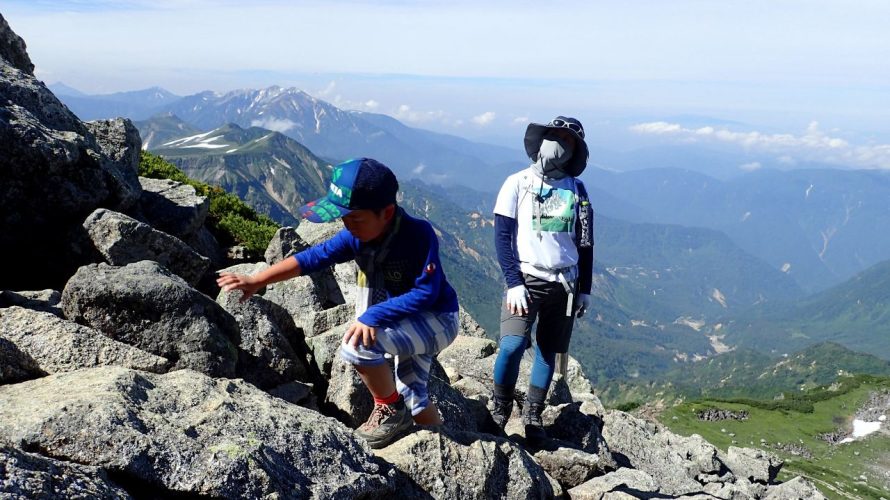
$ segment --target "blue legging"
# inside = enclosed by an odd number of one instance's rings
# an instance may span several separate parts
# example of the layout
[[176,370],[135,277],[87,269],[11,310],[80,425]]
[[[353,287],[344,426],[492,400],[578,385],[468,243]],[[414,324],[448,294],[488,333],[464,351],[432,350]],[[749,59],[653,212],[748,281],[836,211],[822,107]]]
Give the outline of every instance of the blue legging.
[[[494,366],[494,380],[495,384],[507,386],[515,386],[518,378],[520,364],[526,345],[526,337],[517,335],[507,335],[500,339],[500,350]],[[544,389],[548,389],[554,373],[556,353],[544,351],[536,344],[535,349],[536,353],[531,373],[530,385]]]

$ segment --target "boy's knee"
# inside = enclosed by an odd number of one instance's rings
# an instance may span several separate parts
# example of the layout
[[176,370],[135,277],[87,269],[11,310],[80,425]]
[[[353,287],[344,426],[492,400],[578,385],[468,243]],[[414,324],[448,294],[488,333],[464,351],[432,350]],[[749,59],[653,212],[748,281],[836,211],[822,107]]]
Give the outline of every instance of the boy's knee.
[[387,362],[382,354],[366,349],[361,346],[355,347],[348,343],[342,343],[339,350],[341,358],[348,363],[357,367],[368,366],[376,366]]

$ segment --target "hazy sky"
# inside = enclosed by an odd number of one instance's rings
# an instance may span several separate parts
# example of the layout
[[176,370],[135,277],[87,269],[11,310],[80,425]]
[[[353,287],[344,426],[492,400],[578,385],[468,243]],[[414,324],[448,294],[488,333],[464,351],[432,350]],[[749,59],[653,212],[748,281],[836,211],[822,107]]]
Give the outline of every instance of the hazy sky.
[[[556,114],[574,114],[590,124],[668,140],[721,140],[717,134],[697,133],[701,127],[728,127],[719,120],[741,122],[746,132],[768,137],[790,135],[806,148],[814,131],[827,137],[821,147],[868,147],[890,166],[890,117],[890,1],[754,0],[744,2],[676,0],[557,2],[497,1],[432,1],[346,2],[161,0],[79,1],[6,0],[0,10],[13,29],[25,39],[38,77],[48,83],[60,81],[90,94],[160,86],[181,95],[207,90],[226,91],[243,87],[296,86],[344,108],[388,113],[412,125],[482,138],[520,134],[527,121],[544,121]],[[747,147],[759,147],[763,141],[748,141]]]

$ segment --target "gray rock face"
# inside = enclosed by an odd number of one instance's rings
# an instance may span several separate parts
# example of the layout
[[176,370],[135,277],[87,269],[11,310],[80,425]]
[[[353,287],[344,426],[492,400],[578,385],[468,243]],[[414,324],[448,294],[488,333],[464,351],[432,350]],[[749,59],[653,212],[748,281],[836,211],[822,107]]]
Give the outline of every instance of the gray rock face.
[[26,51],[26,45],[23,39],[13,32],[5,19],[0,14],[0,58],[4,59],[8,64],[29,75],[33,75],[34,66],[29,57]]
[[270,265],[277,263],[287,257],[295,254],[309,247],[299,235],[295,227],[281,227],[276,233],[270,242],[264,255],[265,261]]
[[25,291],[15,292],[6,290],[0,292],[0,308],[15,306],[20,306],[29,309],[52,313],[58,316],[62,317],[62,312],[59,306],[61,299],[61,295],[59,291],[47,289],[40,291]]
[[47,458],[20,450],[6,445],[0,445],[0,497],[10,500],[28,500],[36,498],[47,499],[72,499],[85,500],[98,498],[109,499],[131,499],[130,494],[109,480],[106,473],[101,469]]
[[595,476],[604,474],[598,457],[580,450],[569,448],[560,447],[553,450],[539,450],[534,455],[535,459],[548,474],[556,480],[565,488],[572,488],[581,484]]
[[778,485],[770,486],[763,497],[764,499],[773,500],[825,500],[826,498],[810,481],[799,476]]
[[[17,288],[40,286],[58,287],[88,256],[74,252],[72,230],[78,227],[85,216],[100,206],[120,210],[127,209],[135,199],[135,171],[127,159],[110,157],[105,151],[129,149],[139,138],[128,134],[120,147],[112,147],[113,137],[100,133],[100,139],[72,113],[32,74],[33,66],[24,51],[24,44],[4,20],[0,25],[0,95],[4,96],[0,108],[0,196],[0,205],[17,209],[0,211],[0,244],[5,250],[7,259],[42,263],[39,269],[12,269],[6,279],[6,286]],[[59,254],[67,255],[65,259],[58,259]],[[129,123],[125,128],[133,131]]]
[[159,373],[166,371],[170,364],[167,359],[153,355],[129,345],[109,339],[93,329],[60,318],[50,313],[34,311],[18,307],[0,310],[0,336],[15,344],[17,348],[35,361],[42,372],[53,373],[76,370],[80,368],[113,365]]
[[188,369],[159,376],[115,367],[105,367],[49,376],[39,380],[0,387],[0,438],[42,450],[47,457],[65,457],[76,462],[104,468],[133,483],[169,490],[168,497],[176,493],[231,498],[351,498],[382,496],[390,491],[390,479],[348,429],[335,420],[271,396],[240,380],[215,380]]
[[149,260],[157,262],[192,284],[196,284],[210,265],[209,259],[198,254],[186,244],[177,238],[166,233],[155,230],[150,226],[120,213],[104,209],[98,209],[87,217],[83,224],[95,246],[111,265],[121,266],[144,260]]
[[774,481],[784,462],[776,456],[757,449],[730,446],[725,455],[721,457],[727,466],[733,473],[736,477],[745,478],[752,482],[769,483]]
[[227,254],[213,235],[206,227],[202,226],[196,233],[182,240],[199,254],[210,259],[211,265],[214,269],[219,269],[227,265]]
[[45,375],[35,360],[21,350],[12,342],[0,336],[0,384],[12,383],[39,377]]
[[345,228],[341,219],[327,223],[315,223],[305,220],[301,221],[297,228],[297,233],[305,244],[309,246],[315,245],[331,238],[341,230]]
[[310,338],[354,317],[352,306],[344,304],[331,270],[327,269],[310,275],[305,275],[270,285],[263,297],[282,306],[289,312],[294,319],[295,324],[302,329],[305,336]]
[[140,209],[147,222],[154,228],[174,236],[184,241],[194,236],[204,223],[208,214],[210,203],[207,197],[197,195],[194,187],[168,179],[155,179],[140,177],[138,181],[143,191],[139,203]]
[[602,435],[603,421],[596,416],[585,412],[589,407],[579,402],[547,407],[542,414],[542,420],[549,437],[569,443],[573,446],[598,457],[598,465],[601,473],[618,468],[618,464],[614,461],[609,447]]
[[306,381],[308,373],[305,363],[305,350],[301,357],[291,343],[301,341],[299,332],[289,314],[281,307],[259,296],[254,296],[242,303],[238,294],[221,292],[217,300],[236,320],[241,331],[237,372],[238,376],[263,389],[268,389],[296,379]]
[[404,474],[398,485],[399,494],[405,498],[434,498],[439,499],[472,498],[547,499],[560,496],[563,490],[528,454],[511,441],[481,434],[447,431],[439,433],[421,429],[378,451],[377,455],[391,463]]
[[129,208],[136,204],[142,195],[142,188],[138,180],[138,172],[142,142],[138,131],[133,123],[129,119],[117,118],[116,119],[92,121],[84,124],[93,135],[102,154],[101,161],[104,170],[113,178],[118,189],[118,196],[119,200],[115,208],[122,210]]
[[569,496],[574,500],[598,500],[606,498],[622,498],[622,496],[610,496],[609,492],[623,493],[628,494],[627,498],[644,498],[655,497],[659,491],[658,484],[650,475],[643,471],[626,468],[622,468],[614,472],[590,480],[569,490]]
[[461,335],[482,338],[487,338],[486,332],[470,314],[460,305],[459,314],[459,331]]
[[173,362],[171,369],[189,368],[213,376],[234,377],[240,335],[237,324],[232,316],[213,300],[190,287],[187,283],[153,261],[143,261],[122,267],[115,267],[104,264],[94,264],[80,268],[69,281],[62,293],[62,307],[67,318],[93,328],[114,339],[166,358]]
[[653,477],[663,493],[678,495],[700,492],[703,486],[693,478],[701,474],[707,474],[719,472],[721,464],[716,458],[717,450],[696,436],[689,438],[684,438],[667,431],[660,430],[653,424],[618,411],[607,411],[604,419],[603,436],[620,465],[644,471]]

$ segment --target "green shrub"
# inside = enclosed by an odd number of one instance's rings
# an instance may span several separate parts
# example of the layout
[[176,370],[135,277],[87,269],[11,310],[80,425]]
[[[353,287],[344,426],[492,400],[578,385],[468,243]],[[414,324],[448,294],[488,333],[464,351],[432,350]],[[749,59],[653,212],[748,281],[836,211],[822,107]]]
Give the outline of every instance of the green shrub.
[[217,186],[213,186],[191,179],[175,166],[159,156],[142,151],[139,169],[139,176],[160,179],[169,179],[187,184],[195,188],[198,195],[210,198],[210,207],[206,226],[223,246],[242,245],[253,255],[262,255],[279,227],[273,220],[266,216],[258,213],[234,195]]

